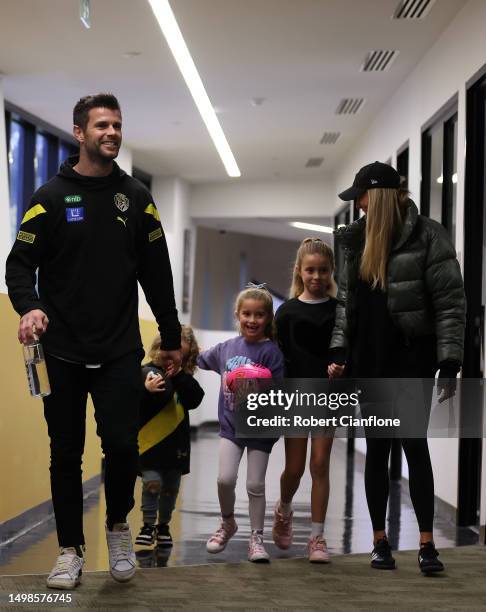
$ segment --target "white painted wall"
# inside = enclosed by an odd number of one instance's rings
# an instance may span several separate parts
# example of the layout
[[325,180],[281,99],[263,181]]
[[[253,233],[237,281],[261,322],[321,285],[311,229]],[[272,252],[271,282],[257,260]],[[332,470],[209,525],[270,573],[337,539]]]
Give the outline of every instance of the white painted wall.
[[[177,177],[166,178],[160,177],[152,177],[152,194],[159,213],[167,242],[173,275],[175,297],[181,323],[190,323],[190,310],[187,314],[182,312],[183,279],[183,254],[184,249],[183,238],[185,229],[191,230],[191,264],[192,262],[195,245],[195,229],[189,214],[189,187],[186,182]],[[155,320],[141,289],[139,289],[139,311],[140,317],[150,320]],[[191,279],[192,277],[192,269],[193,265],[191,265]]]
[[486,47],[484,35],[484,24],[486,20],[486,3],[482,0],[470,0],[451,23],[375,119],[347,156],[343,159],[335,176],[334,192],[337,193],[350,185],[358,169],[364,165],[376,160],[396,159],[396,151],[408,140],[409,144],[409,187],[415,200],[419,202],[421,173],[421,128],[434,114],[454,96],[458,93],[458,141],[457,158],[458,162],[456,246],[462,265],[464,202],[465,121],[465,99],[466,83],[486,62]]
[[[194,236],[194,232],[189,213],[189,187],[187,183],[178,177],[175,181],[175,198],[173,210],[173,221],[168,242],[174,281],[174,290],[180,319],[182,323],[188,323],[190,319],[190,312],[185,314],[182,311],[183,286],[184,244],[184,231],[189,228]],[[189,298],[189,304],[192,302]]]
[[191,189],[190,206],[190,215],[195,218],[214,217],[231,217],[250,218],[273,217],[293,217],[297,212],[301,217],[314,216],[320,217],[327,216],[333,213],[335,201],[333,180],[308,180],[290,181],[236,181],[193,185]]
[[130,175],[132,174],[132,165],[133,167],[132,153],[131,149],[130,149],[123,144],[119,151],[118,157],[117,157],[116,161],[120,168]]
[[[351,184],[355,174],[360,167],[375,160],[384,161],[390,157],[396,161],[396,151],[408,140],[409,144],[409,187],[415,200],[419,203],[421,173],[421,128],[432,116],[454,96],[458,93],[458,137],[457,154],[458,166],[456,234],[456,245],[459,261],[463,263],[464,178],[465,170],[466,83],[486,62],[486,47],[483,27],[486,22],[486,3],[482,0],[470,0],[451,23],[371,124],[366,132],[343,160],[335,177],[334,193],[338,193]],[[442,440],[433,439],[429,441],[436,480],[436,495],[455,507],[457,503],[457,469],[458,439]],[[404,460],[404,476],[409,475]]]

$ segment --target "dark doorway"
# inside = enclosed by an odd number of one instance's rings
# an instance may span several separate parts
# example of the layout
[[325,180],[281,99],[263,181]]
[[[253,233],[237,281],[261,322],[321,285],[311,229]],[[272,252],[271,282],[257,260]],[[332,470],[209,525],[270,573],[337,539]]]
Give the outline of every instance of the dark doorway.
[[[446,228],[453,243],[455,243],[455,224],[457,169],[457,102],[455,98],[427,123],[422,132],[422,156],[421,167],[422,171],[421,192],[421,213],[439,222]],[[399,160],[397,156],[397,167]]]
[[397,170],[400,175],[401,179],[401,185],[404,189],[408,189],[409,163],[409,149],[408,145],[402,150],[397,155]]
[[[467,311],[463,378],[484,378],[484,314],[486,299],[486,261],[483,255],[486,234],[484,230],[486,197],[485,182],[486,107],[486,68],[482,76],[468,88],[466,103],[466,155],[464,237],[464,280],[468,306]],[[477,525],[480,501],[480,480],[481,474],[482,440],[478,439],[460,439],[459,444],[458,517],[459,526]],[[461,421],[466,421],[468,406],[461,402]]]

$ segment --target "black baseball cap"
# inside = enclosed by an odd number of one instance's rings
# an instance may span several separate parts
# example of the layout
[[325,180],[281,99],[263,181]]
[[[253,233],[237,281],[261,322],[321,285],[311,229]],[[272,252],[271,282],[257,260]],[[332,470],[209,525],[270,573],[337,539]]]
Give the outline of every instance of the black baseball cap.
[[381,188],[399,188],[401,179],[399,173],[391,166],[387,164],[376,161],[363,167],[362,167],[356,175],[353,182],[352,186],[339,194],[339,198],[345,201],[355,200],[362,196],[368,189]]

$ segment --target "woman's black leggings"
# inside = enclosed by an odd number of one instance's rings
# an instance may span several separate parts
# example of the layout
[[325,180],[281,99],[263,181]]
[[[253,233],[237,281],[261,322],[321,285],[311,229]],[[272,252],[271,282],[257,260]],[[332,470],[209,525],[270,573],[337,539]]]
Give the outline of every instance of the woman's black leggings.
[[[418,522],[420,532],[432,532],[433,528],[434,504],[434,485],[433,474],[427,440],[426,438],[409,438],[400,440],[408,462],[410,495]],[[385,530],[387,504],[389,493],[389,473],[388,466],[392,439],[367,438],[367,448],[365,472],[365,487],[368,506],[374,532]]]

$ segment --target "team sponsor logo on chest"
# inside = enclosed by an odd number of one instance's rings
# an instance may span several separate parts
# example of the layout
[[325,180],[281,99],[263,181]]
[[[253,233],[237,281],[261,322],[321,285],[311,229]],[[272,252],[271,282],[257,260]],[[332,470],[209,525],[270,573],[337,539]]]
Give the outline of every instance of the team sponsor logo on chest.
[[72,194],[74,195],[68,195],[64,197],[64,199],[65,203],[69,204],[73,204],[80,203],[82,200],[82,196],[77,194]]
[[66,219],[68,223],[77,222],[81,222],[85,220],[84,213],[84,207],[73,207],[71,208],[66,208]]
[[116,193],[114,197],[114,202],[116,206],[120,211],[125,212],[129,207],[129,201],[128,197],[124,194],[120,193]]

